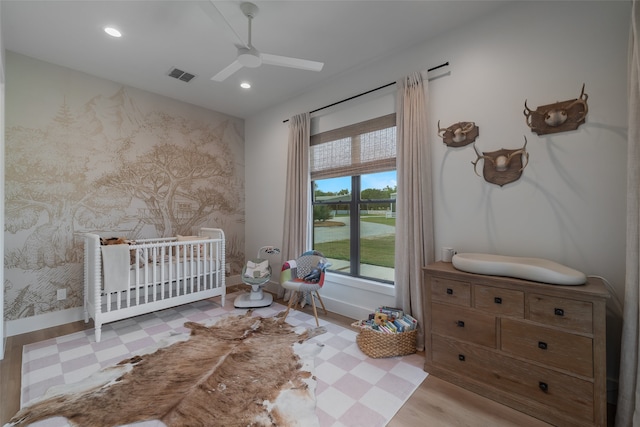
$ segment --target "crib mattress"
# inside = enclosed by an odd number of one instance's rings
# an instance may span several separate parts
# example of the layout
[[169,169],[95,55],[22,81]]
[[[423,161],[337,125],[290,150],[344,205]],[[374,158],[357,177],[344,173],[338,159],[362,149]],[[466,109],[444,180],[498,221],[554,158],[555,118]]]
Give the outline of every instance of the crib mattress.
[[[188,278],[199,277],[211,273],[215,274],[219,269],[220,262],[216,259],[194,259],[185,261],[158,264],[148,263],[139,267],[133,266],[129,273],[129,288],[133,288],[171,282]],[[105,283],[103,291],[108,292],[114,292],[114,288]]]

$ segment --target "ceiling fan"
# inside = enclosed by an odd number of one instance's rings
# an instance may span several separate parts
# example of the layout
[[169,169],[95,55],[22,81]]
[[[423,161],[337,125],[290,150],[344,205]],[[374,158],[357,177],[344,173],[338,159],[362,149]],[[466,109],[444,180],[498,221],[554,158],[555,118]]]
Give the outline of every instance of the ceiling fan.
[[[264,53],[259,52],[252,44],[252,34],[251,30],[252,20],[258,13],[258,8],[255,4],[248,2],[244,2],[240,4],[240,8],[243,13],[248,19],[248,42],[245,44],[237,34],[236,35],[241,42],[241,46],[237,46],[237,57],[235,61],[212,77],[211,80],[221,82],[243,67],[254,68],[258,67],[262,64],[266,64],[312,71],[318,71],[322,70],[324,63],[302,59],[282,56]],[[223,16],[229,27],[235,32],[229,23]]]

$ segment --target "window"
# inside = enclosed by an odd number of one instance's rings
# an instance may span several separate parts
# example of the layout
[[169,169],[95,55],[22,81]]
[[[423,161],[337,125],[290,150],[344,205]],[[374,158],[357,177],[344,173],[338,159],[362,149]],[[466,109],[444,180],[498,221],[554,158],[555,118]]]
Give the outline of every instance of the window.
[[395,113],[387,116],[311,136],[310,162],[313,212],[313,248],[322,252],[331,262],[330,271],[337,273],[392,283],[394,279],[396,190],[396,138]]

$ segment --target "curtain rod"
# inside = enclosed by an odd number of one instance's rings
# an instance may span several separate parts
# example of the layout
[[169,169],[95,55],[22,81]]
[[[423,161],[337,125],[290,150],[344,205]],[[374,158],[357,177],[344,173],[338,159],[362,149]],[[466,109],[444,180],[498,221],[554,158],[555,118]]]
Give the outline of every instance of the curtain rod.
[[[381,86],[367,91],[350,97],[316,109],[309,112],[311,114],[331,107],[351,100],[382,89],[396,84],[396,82],[392,82]],[[438,69],[449,65],[449,61],[439,65],[428,69],[427,72],[433,71]],[[290,119],[285,119],[287,120],[283,120],[283,123],[287,123]]]

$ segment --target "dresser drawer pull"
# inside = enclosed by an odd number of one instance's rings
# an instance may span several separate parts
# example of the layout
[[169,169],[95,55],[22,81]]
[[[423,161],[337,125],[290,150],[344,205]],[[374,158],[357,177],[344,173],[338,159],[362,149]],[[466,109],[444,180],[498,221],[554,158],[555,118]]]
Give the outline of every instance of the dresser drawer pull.
[[547,343],[540,341],[538,343],[538,348],[544,350],[548,349],[547,348]]
[[456,323],[458,327],[464,327],[465,325],[464,321],[460,320],[459,319]]
[[564,316],[564,310],[560,308],[555,308],[554,311],[555,315],[558,316]]
[[451,288],[447,288],[446,291],[447,294],[449,295],[453,295],[453,289]]
[[465,361],[465,355],[461,354],[459,354],[458,357],[459,361]]
[[502,304],[502,298],[500,297],[495,297],[494,300],[495,303],[498,304]]
[[539,382],[539,387],[543,392],[547,393],[548,391],[548,384],[544,382]]

